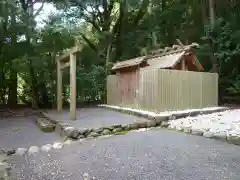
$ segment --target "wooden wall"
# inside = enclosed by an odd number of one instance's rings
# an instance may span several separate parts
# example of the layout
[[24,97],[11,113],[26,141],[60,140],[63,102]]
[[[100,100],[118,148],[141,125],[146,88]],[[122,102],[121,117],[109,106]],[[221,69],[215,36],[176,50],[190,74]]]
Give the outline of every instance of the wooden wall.
[[124,106],[129,107],[133,107],[157,112],[173,110],[179,110],[191,108],[198,108],[214,106],[218,106],[218,75],[214,73],[209,73],[186,71],[171,70],[157,69],[141,69],[139,76],[139,80],[137,86],[135,95],[121,93],[120,90],[125,89],[130,87],[125,83],[123,87],[118,81],[122,81],[116,75],[112,75],[108,77],[108,86],[107,84],[108,92],[108,104]]

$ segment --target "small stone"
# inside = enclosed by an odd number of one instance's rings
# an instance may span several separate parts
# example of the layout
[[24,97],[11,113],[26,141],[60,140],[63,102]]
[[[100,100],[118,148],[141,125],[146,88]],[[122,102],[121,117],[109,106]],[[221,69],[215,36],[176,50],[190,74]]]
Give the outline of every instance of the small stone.
[[7,156],[8,156],[12,155],[16,153],[16,150],[9,150],[6,152]]
[[106,126],[108,127],[104,127],[104,129],[109,129],[111,131],[115,128],[112,126]]
[[129,124],[125,124],[127,125],[123,125],[122,127],[124,131],[130,131],[131,130],[129,126]]
[[33,154],[39,152],[39,147],[35,146],[31,146],[29,149],[28,153],[31,154]]
[[167,120],[175,120],[176,118],[176,116],[174,115],[172,115],[168,117],[169,119]]
[[99,134],[95,132],[90,132],[92,133],[88,134],[88,137],[98,137],[99,135]]
[[176,126],[176,130],[179,131],[183,131],[183,128],[180,126]]
[[135,123],[137,126],[137,128],[146,128],[147,126],[147,121],[136,121]]
[[156,121],[156,126],[160,126],[162,121],[161,119],[154,119],[155,123]]
[[66,136],[72,138],[76,139],[77,137],[80,133],[78,129],[73,127],[66,127],[64,130]]
[[78,139],[82,139],[86,137],[85,135],[80,135],[76,138]]
[[43,146],[42,145],[41,150],[44,152],[49,152],[52,148],[53,146],[51,144],[47,144]]
[[7,161],[8,157],[6,155],[2,154],[0,154],[0,162],[4,162]]
[[62,123],[57,123],[56,126],[55,130],[57,131],[55,132],[61,132],[62,131],[67,127],[69,127],[69,124],[61,122]]
[[214,138],[216,139],[225,141],[227,138],[226,132],[217,132],[215,133],[214,134]]
[[53,144],[53,148],[57,149],[61,149],[63,146],[63,144],[59,142],[56,142]]
[[9,179],[9,178],[8,174],[9,175],[8,171],[9,173],[10,167],[6,162],[0,162],[0,179],[5,180]]
[[129,130],[133,130],[138,129],[138,124],[132,123],[134,124],[129,124],[128,126]]
[[155,119],[157,123],[159,123],[160,126],[161,121],[165,121],[169,120],[169,115],[155,115]]
[[209,131],[205,132],[203,134],[204,137],[209,138],[213,138],[214,136],[213,132]]
[[93,129],[93,131],[99,134],[101,134],[102,133],[104,129],[102,128],[95,128],[97,129]]
[[176,129],[176,125],[172,124],[171,124],[167,127],[172,130]]
[[112,126],[114,129],[117,128],[121,128],[123,126],[120,124],[116,124]]
[[38,118],[36,122],[38,126],[42,131],[47,132],[53,132],[55,129],[56,125],[44,118]]
[[71,137],[72,134],[75,129],[74,127],[65,127],[63,131],[65,136],[70,137]]
[[147,128],[143,128],[135,130],[137,132],[142,132],[147,131]]
[[89,180],[89,174],[88,173],[84,173],[83,176],[83,180]]
[[169,125],[168,121],[162,121],[161,123],[161,127],[167,128]]
[[68,138],[65,142],[64,140],[64,144],[69,145],[73,143],[73,140],[69,139]]
[[72,133],[70,137],[74,139],[78,139],[77,138],[80,133],[78,129],[74,128],[74,131],[73,129]]
[[203,130],[195,128],[192,128],[191,130],[191,134],[199,136],[202,136],[203,134]]
[[22,156],[26,154],[27,153],[27,149],[25,148],[18,148],[16,151],[16,155]]
[[107,135],[111,134],[111,131],[108,129],[104,129],[102,133],[102,135]]
[[79,131],[80,135],[84,135],[88,133],[89,131],[89,129],[85,128],[83,129],[79,129]]
[[147,122],[147,126],[148,128],[152,127],[156,127],[156,122],[152,120],[151,120]]
[[191,127],[183,127],[183,132],[186,133],[191,133]]
[[229,136],[228,138],[227,136],[227,141],[232,144],[239,145],[240,145],[240,136]]
[[122,128],[115,128],[112,132],[113,134],[119,132],[123,131],[122,130]]

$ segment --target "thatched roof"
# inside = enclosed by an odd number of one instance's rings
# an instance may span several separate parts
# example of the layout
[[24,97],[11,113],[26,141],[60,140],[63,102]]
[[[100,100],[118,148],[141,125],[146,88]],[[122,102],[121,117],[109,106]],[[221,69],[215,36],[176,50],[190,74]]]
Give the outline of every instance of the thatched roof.
[[115,64],[114,65],[112,68],[112,70],[122,69],[123,68],[135,66],[139,65],[145,62],[146,62],[147,58],[146,60],[146,56],[141,56],[143,57],[139,57],[124,61],[120,62],[118,62]]
[[[140,65],[145,62],[152,66],[156,66],[159,68],[171,68],[175,66],[182,58],[185,55],[190,52],[195,48],[199,46],[199,45],[195,43],[191,43],[193,44],[185,46],[174,45],[171,47],[166,47],[163,49],[159,49],[155,51],[153,51],[151,55],[150,55],[139,57],[132,59],[116,63],[112,68],[112,70],[122,69],[123,68],[135,66]],[[201,70],[202,68],[202,67],[198,61],[197,63],[198,66]]]

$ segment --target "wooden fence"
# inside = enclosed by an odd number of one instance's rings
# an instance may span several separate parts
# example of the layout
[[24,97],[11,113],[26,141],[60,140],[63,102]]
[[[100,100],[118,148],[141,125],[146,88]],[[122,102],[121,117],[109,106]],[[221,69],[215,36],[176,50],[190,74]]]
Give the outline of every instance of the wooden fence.
[[116,105],[129,107],[133,107],[157,112],[173,110],[179,110],[191,108],[200,108],[214,106],[218,106],[218,75],[214,73],[197,72],[185,71],[169,70],[157,69],[149,69],[145,70],[141,70],[140,73],[139,85],[136,91],[136,96],[132,102],[124,102],[121,97],[124,94],[120,94],[118,84],[119,80],[117,76],[113,75],[109,75],[107,82],[107,90],[108,94],[107,99],[108,104],[112,105]]

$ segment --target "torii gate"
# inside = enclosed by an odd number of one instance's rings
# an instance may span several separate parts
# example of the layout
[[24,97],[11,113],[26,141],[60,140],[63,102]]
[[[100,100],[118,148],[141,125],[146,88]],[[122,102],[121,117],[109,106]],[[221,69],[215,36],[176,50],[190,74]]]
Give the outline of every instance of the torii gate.
[[61,112],[62,110],[62,69],[70,66],[70,119],[72,120],[76,120],[76,53],[81,51],[82,48],[78,46],[74,46],[76,47],[73,47],[68,51],[64,54],[60,56],[56,57],[57,67],[57,108],[58,112]]

